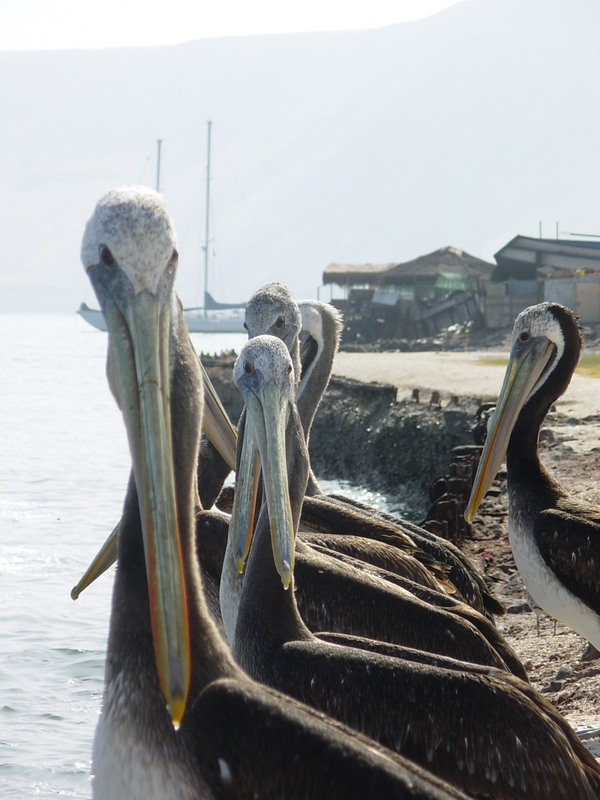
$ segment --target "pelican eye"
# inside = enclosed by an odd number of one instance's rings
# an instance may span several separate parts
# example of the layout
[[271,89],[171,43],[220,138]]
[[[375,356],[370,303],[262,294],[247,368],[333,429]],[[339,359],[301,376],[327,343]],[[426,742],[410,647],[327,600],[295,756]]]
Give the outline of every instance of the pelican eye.
[[280,329],[284,327],[285,321],[284,316],[281,315],[276,319],[275,324],[275,328]]
[[519,341],[523,343],[528,341],[530,337],[530,333],[527,331],[522,331],[519,335]]
[[101,245],[99,249],[99,255],[100,261],[104,266],[111,267],[115,265],[115,260],[109,248],[105,245]]
[[244,365],[244,370],[246,374],[251,374],[253,371],[253,367],[251,363],[245,360]]

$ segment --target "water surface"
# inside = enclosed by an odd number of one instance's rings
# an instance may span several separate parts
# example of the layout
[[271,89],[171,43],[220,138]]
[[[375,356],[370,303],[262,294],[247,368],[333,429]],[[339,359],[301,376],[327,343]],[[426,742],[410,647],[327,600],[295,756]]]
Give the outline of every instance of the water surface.
[[[109,391],[105,371],[107,335],[92,328],[75,315],[69,316],[0,316],[0,408],[2,424],[2,457],[0,461],[0,712],[0,797],[4,799],[56,796],[86,798],[91,796],[90,773],[93,736],[101,704],[104,662],[114,569],[105,574],[74,603],[69,592],[120,516],[129,473],[130,460],[122,417]],[[243,346],[244,334],[191,335],[197,350],[211,353]],[[388,500],[379,494],[358,491],[360,499],[385,508]],[[327,481],[326,491],[340,491],[340,484]],[[353,488],[346,484],[344,490],[353,494]]]
[[[102,697],[104,660],[114,570],[107,573],[75,603],[70,598],[70,590],[99,546],[119,518],[129,472],[130,460],[122,418],[110,393],[105,375],[106,335],[90,327],[77,316],[0,316],[0,408],[3,432],[0,465],[0,622],[2,645],[0,653],[0,795],[4,800],[37,796],[90,797],[90,753]],[[196,348],[212,352],[241,346],[245,335],[192,335]]]

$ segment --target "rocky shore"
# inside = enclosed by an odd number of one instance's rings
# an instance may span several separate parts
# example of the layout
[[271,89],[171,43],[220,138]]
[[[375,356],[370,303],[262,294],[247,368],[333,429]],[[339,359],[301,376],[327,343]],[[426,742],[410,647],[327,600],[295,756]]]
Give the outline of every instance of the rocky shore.
[[[454,395],[425,388],[414,394],[412,390],[401,390],[391,382],[380,382],[376,379],[364,381],[338,374],[334,374],[314,420],[309,444],[312,467],[321,479],[341,480],[382,492],[401,501],[412,519],[423,517],[429,502],[429,489],[433,480],[446,473],[454,447],[474,442],[473,433],[478,424],[477,413],[483,399],[469,395]],[[231,353],[216,357],[203,357],[203,362],[227,411],[235,421],[242,410],[241,398],[231,378],[235,356]],[[338,355],[342,372],[353,364],[353,374],[368,373],[367,362],[378,358],[376,354],[343,354]],[[389,379],[394,377],[397,354],[387,354],[387,367],[383,363],[373,365]]]
[[[311,462],[318,478],[330,477],[398,494],[414,520],[423,520],[431,503],[430,490],[436,479],[449,473],[454,448],[474,445],[480,407],[495,400],[502,381],[507,349],[498,352],[338,353],[330,386],[315,418],[310,441]],[[600,757],[600,739],[596,736],[600,720],[600,662],[581,660],[587,642],[561,624],[535,612],[514,564],[506,530],[506,483],[501,473],[472,526],[466,530],[460,545],[487,576],[494,593],[506,605],[507,615],[497,619],[497,626],[512,645],[527,668],[531,683],[546,695],[585,737],[589,728],[593,734],[586,742],[594,754]],[[600,505],[600,405],[598,380],[575,375],[565,396],[558,401],[542,430],[540,449],[543,461],[570,492]],[[242,406],[231,380],[234,354],[204,361],[232,418],[237,419]]]

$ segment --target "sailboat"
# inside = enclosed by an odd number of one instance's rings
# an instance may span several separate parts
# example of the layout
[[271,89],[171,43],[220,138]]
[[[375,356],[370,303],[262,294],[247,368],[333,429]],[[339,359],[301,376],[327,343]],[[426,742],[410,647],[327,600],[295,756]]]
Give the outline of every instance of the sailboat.
[[[205,293],[205,307],[184,308],[184,316],[189,332],[216,333],[245,333],[243,326],[244,318],[245,304],[238,305],[234,304],[230,305],[216,302],[209,293]],[[98,309],[91,308],[83,301],[76,311],[86,322],[101,331],[106,331],[107,327],[102,311]]]
[[[211,132],[212,122],[208,120],[207,159],[206,197],[205,234],[205,242],[203,246],[204,256],[204,306],[184,308],[184,316],[189,332],[218,333],[244,333],[244,325],[245,303],[225,303],[216,301],[208,291],[209,218],[211,148]],[[97,329],[106,331],[107,327],[102,311],[98,309],[91,308],[83,301],[77,312],[84,320]],[[160,189],[160,168],[161,140],[158,139],[156,190]]]

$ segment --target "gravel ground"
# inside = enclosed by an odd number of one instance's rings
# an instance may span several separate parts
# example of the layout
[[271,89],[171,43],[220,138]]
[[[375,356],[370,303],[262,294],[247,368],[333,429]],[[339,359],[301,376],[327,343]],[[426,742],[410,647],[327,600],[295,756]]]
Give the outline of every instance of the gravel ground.
[[[511,554],[506,529],[506,482],[501,478],[496,481],[497,494],[484,500],[464,548],[488,577],[496,595],[507,607],[507,615],[497,620],[498,627],[521,658],[535,687],[548,697],[580,733],[594,754],[600,758],[600,660],[582,660],[587,642],[560,623],[533,610]],[[433,391],[439,391],[444,406],[452,395],[476,397],[484,401],[495,400],[502,382],[505,367],[488,365],[485,361],[495,357],[506,360],[507,352],[472,352],[370,353],[338,353],[334,367],[334,374],[363,381],[389,383],[397,387],[398,400],[408,397],[418,388],[422,401],[427,401]],[[556,404],[556,411],[550,414],[542,431],[540,449],[543,461],[564,486],[575,495],[600,505],[600,412],[600,380],[575,375],[567,392]]]

